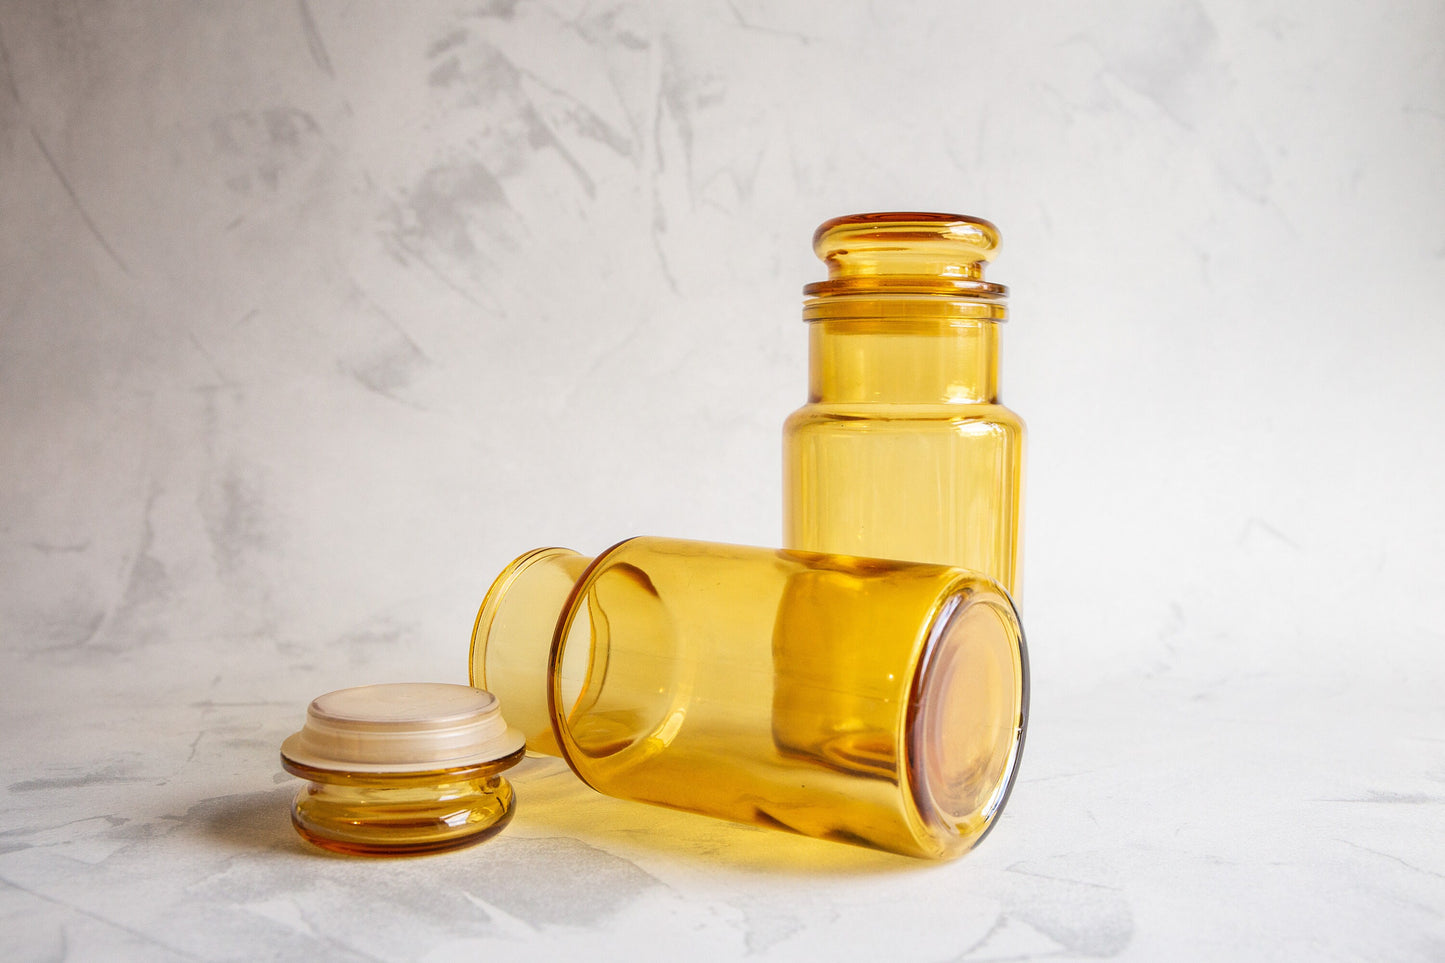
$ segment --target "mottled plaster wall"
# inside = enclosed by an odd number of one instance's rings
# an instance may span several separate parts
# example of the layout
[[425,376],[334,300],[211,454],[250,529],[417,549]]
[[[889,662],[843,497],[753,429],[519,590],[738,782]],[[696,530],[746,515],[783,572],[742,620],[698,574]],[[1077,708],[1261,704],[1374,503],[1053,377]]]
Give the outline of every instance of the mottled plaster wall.
[[1399,666],[1438,650],[1442,371],[1445,288],[1445,11],[1436,3],[753,3],[94,3],[7,0],[0,20],[0,644],[39,680],[58,668],[89,668],[95,686],[193,662],[191,680],[224,690],[227,675],[278,674],[278,698],[399,674],[452,679],[462,671],[467,629],[486,580],[514,553],[548,542],[594,550],[639,531],[771,544],[778,540],[778,424],[803,399],[805,360],[798,287],[821,272],[807,246],[813,225],[832,214],[871,209],[955,209],[994,218],[1006,242],[992,273],[1016,292],[1003,354],[1006,401],[1031,421],[1025,608],[1043,686],[1096,677],[1124,664],[1205,675],[1300,659],[1349,660],[1364,636]]

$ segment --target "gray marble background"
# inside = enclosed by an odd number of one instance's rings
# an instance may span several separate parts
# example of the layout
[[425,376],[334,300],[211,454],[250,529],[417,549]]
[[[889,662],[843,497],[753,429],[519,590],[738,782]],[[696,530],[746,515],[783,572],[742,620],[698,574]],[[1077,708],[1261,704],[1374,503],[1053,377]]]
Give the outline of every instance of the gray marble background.
[[[0,931],[10,959],[114,959],[683,957],[985,959],[1445,959],[1445,452],[1445,8],[1437,2],[798,3],[99,2],[0,1]],[[997,833],[961,862],[933,866],[595,797],[553,762],[527,762],[514,826],[485,847],[444,857],[380,863],[319,857],[291,834],[276,749],[313,695],[348,684],[405,679],[463,681],[470,620],[490,577],[516,553],[548,543],[592,551],[639,532],[775,545],[779,541],[780,421],[804,399],[806,346],[798,288],[822,274],[808,237],[829,215],[887,209],[959,210],[996,220],[1005,246],[989,275],[1014,289],[1002,360],[1006,402],[1030,421],[1024,608],[1036,672],[1035,713],[1022,779]]]

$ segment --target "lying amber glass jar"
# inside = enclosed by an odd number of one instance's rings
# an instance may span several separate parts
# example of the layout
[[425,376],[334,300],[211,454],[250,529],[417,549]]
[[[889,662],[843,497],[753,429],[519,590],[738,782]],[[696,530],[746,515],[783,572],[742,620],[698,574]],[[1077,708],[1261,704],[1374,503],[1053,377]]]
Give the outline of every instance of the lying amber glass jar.
[[472,682],[496,693],[532,750],[561,755],[584,782],[608,795],[922,857],[955,857],[979,841],[1003,807],[1017,771],[1028,712],[1027,662],[1022,631],[1007,595],[990,578],[950,567],[646,537],[627,540],[591,559],[557,547],[530,552],[507,566],[488,591],[474,627],[471,656]]
[[890,213],[842,217],[823,223],[814,236],[814,251],[829,267],[829,279],[805,286],[810,360],[808,403],[788,418],[784,430],[784,546],[802,550],[924,561],[957,566],[989,575],[1017,598],[1024,439],[1023,420],[999,403],[999,325],[1006,320],[1006,287],[983,279],[983,265],[993,258],[999,242],[997,227],[985,220],[952,214]]

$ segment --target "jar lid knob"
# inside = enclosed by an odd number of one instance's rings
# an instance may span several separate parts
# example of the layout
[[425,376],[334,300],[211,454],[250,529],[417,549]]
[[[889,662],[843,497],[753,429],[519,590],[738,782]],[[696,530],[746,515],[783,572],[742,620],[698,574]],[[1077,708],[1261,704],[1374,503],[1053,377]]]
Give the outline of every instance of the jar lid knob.
[[850,215],[825,221],[815,232],[813,242],[816,255],[828,265],[830,279],[883,276],[929,277],[975,280],[982,279],[982,264],[993,259],[1001,240],[997,226],[984,219],[964,215],[918,212],[897,212]]

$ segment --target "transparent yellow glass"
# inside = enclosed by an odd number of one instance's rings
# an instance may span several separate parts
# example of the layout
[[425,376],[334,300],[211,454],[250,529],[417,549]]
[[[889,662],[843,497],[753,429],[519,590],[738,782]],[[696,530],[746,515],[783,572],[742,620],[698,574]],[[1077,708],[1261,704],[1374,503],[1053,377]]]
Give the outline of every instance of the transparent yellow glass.
[[654,538],[634,538],[590,559],[564,549],[540,549],[518,558],[495,580],[478,614],[470,654],[472,683],[495,693],[532,750],[560,754],[587,784],[609,795],[921,857],[955,857],[979,841],[1003,807],[1016,772],[1027,719],[1027,662],[1022,632],[1008,597],[993,580],[954,567]]
[[998,402],[998,324],[1006,319],[1006,287],[983,280],[983,266],[998,248],[998,229],[985,220],[950,214],[896,213],[848,216],[823,223],[814,236],[814,250],[829,267],[829,280],[807,285],[804,317],[810,328],[809,402],[787,419],[784,431],[785,547],[803,550],[941,563],[987,574],[1015,596],[1018,590],[1024,431],[1023,420]]
[[351,855],[384,856],[442,852],[479,843],[499,833],[512,819],[515,798],[511,785],[500,773],[522,759],[521,750],[505,759],[465,769],[398,774],[350,773],[316,769],[283,759],[285,770],[310,781],[294,798],[292,824],[303,838],[322,848]]
[[303,838],[322,848],[353,855],[388,856],[440,852],[478,843],[500,832],[513,817],[515,797],[502,773],[524,758],[522,732],[507,726],[493,694],[463,686],[441,683],[391,683],[338,689],[317,697],[308,706],[304,725],[281,744],[282,768],[309,781],[293,799],[292,824]]

